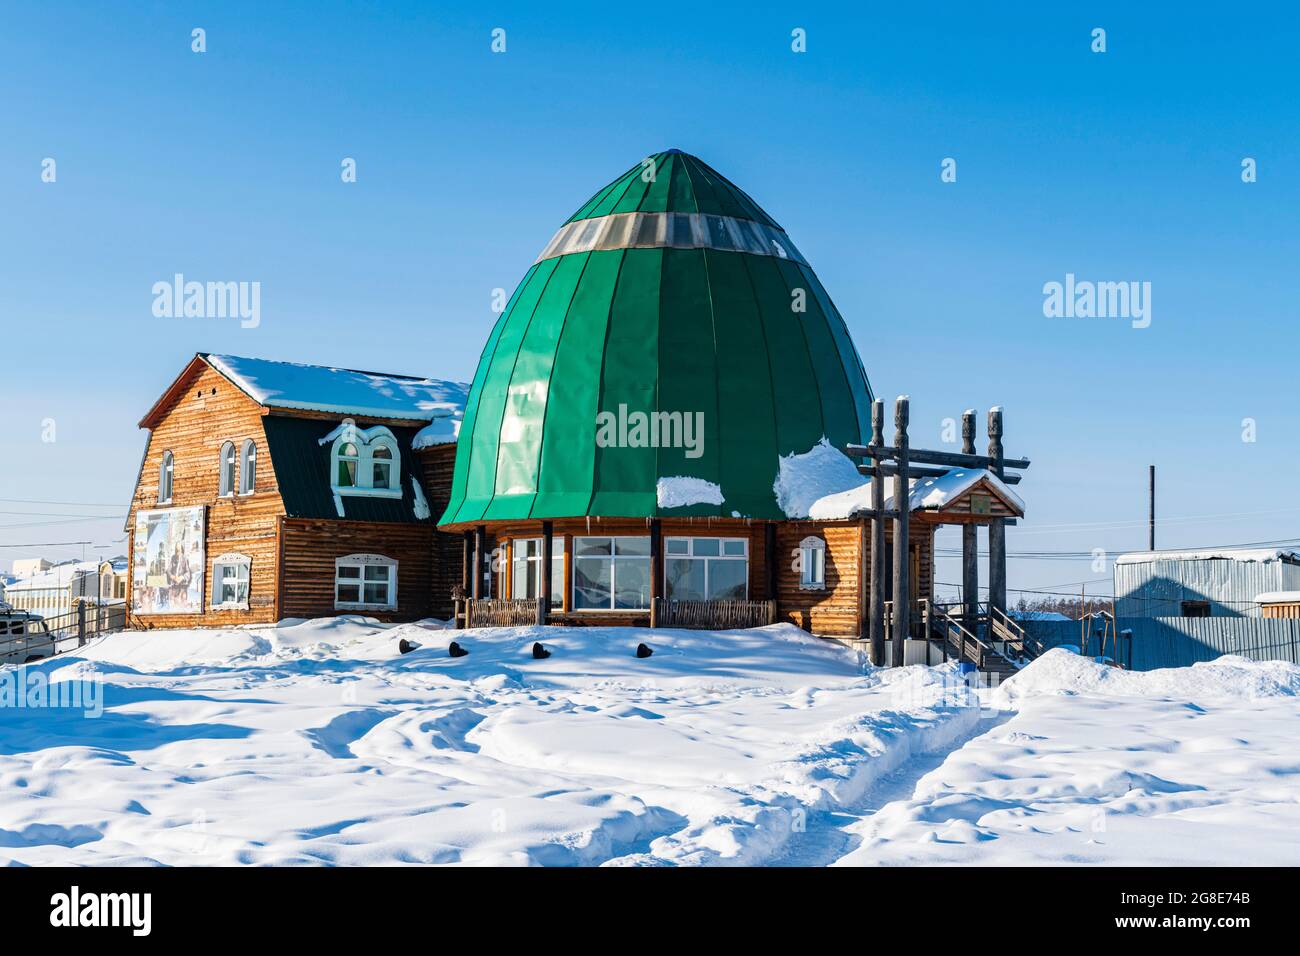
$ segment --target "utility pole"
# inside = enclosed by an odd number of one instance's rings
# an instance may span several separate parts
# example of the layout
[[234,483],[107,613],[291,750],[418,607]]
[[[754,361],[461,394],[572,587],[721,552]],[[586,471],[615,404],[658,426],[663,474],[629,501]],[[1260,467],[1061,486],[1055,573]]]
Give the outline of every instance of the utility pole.
[[1149,465],[1149,550],[1155,551],[1155,464]]

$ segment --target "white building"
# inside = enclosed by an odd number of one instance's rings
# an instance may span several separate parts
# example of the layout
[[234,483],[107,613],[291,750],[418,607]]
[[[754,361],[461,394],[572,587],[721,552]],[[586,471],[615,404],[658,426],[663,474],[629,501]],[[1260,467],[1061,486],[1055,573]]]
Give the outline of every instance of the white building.
[[5,589],[5,602],[16,609],[32,611],[48,618],[71,613],[78,598],[97,599],[99,595],[99,561],[71,562],[53,566],[42,572],[20,580]]
[[52,562],[43,558],[25,558],[13,560],[11,572],[15,578],[31,578],[48,570],[54,566]]

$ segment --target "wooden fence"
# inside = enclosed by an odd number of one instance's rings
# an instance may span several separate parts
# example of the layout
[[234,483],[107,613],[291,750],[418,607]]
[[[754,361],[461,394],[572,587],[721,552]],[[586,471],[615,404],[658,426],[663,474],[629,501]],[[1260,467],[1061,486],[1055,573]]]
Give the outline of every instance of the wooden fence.
[[465,618],[465,627],[499,627],[522,626],[537,624],[538,600],[534,598],[525,599],[481,599],[477,601],[469,600],[458,602],[457,613],[463,606]]
[[758,627],[774,623],[776,619],[776,601],[766,600],[675,601],[660,599],[657,611],[658,626],[691,629],[713,629],[720,630]]

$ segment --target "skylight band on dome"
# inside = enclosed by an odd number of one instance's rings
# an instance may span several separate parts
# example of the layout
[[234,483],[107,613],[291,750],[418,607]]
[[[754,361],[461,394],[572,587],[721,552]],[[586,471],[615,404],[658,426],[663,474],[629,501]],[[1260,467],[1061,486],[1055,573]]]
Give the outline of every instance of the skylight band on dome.
[[802,264],[807,262],[784,232],[753,220],[709,214],[657,212],[653,213],[622,213],[570,222],[560,228],[533,264],[558,256],[595,251],[636,248],[703,248],[724,251],[734,251],[786,259]]

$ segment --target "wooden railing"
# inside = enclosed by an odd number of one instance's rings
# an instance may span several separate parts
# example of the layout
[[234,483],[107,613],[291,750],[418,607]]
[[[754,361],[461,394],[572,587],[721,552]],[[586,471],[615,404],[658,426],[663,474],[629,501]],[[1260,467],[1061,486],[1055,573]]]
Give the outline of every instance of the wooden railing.
[[524,599],[492,599],[466,600],[457,602],[457,615],[464,615],[465,627],[499,627],[522,626],[537,624],[538,601],[535,597]]
[[683,601],[659,599],[656,617],[659,626],[692,629],[735,629],[757,627],[774,623],[776,619],[776,601],[751,600]]

